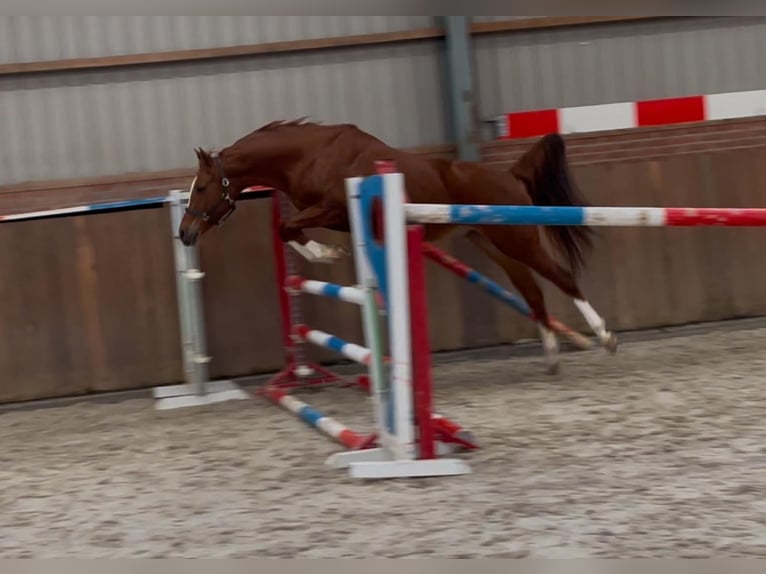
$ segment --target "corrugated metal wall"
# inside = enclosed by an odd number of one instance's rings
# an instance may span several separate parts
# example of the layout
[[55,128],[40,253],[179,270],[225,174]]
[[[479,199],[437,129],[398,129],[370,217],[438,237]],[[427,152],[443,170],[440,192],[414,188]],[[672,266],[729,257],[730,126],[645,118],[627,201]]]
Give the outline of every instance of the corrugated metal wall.
[[91,57],[228,46],[399,31],[430,27],[434,25],[434,17],[428,16],[0,16],[0,63],[10,63],[60,59]]
[[600,24],[556,29],[519,31],[478,37],[475,42],[480,113],[485,118],[504,112],[551,107],[572,106],[725,91],[765,88],[766,62],[762,56],[766,51],[766,18],[721,18],[662,19],[643,22]]
[[[273,54],[233,59],[86,71],[0,76],[0,137],[11,144],[0,149],[2,183],[92,176],[192,167],[194,146],[220,147],[273,119],[307,115],[326,122],[353,122],[400,147],[448,143],[442,40],[286,54]],[[765,87],[766,18],[685,18],[487,34],[475,39],[479,112],[482,119],[507,111]],[[0,63],[216,46],[420,28],[435,25],[434,17],[0,17]],[[513,17],[481,17],[481,21],[514,19]]]
[[439,145],[446,140],[440,43],[434,41],[285,55],[273,55],[206,62],[179,63],[147,67],[0,77],[0,134],[3,142],[14,142],[0,150],[0,168],[3,183],[194,167],[196,160],[191,149],[196,146],[222,147],[268,121],[308,115],[324,122],[353,122],[395,146]]

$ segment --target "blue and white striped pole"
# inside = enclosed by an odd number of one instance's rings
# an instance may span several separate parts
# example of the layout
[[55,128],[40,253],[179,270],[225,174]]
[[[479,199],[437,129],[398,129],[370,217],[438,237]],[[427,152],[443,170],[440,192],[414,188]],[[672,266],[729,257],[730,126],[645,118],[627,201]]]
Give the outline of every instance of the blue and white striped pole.
[[365,300],[365,294],[361,289],[354,287],[340,285],[322,281],[306,279],[302,277],[293,275],[286,278],[285,287],[289,289],[305,293],[328,297],[362,306]]
[[740,226],[757,227],[766,226],[766,208],[687,208],[543,206],[434,204],[404,204],[407,222],[430,224],[505,225],[588,226],[635,227],[722,226]]
[[358,344],[346,341],[338,337],[320,330],[310,328],[304,325],[297,325],[295,328],[295,333],[301,340],[310,342],[318,346],[334,351],[343,356],[353,361],[363,365],[369,365],[372,357],[372,351],[369,349]]

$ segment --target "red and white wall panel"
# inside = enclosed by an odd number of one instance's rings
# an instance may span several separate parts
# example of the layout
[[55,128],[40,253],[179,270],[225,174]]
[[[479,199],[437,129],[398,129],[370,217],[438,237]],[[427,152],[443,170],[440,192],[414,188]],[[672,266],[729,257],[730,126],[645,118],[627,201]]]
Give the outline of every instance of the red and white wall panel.
[[602,131],[748,117],[766,115],[766,90],[734,92],[628,102],[514,112],[496,117],[496,136],[500,139],[512,139],[541,136],[555,131],[564,134]]

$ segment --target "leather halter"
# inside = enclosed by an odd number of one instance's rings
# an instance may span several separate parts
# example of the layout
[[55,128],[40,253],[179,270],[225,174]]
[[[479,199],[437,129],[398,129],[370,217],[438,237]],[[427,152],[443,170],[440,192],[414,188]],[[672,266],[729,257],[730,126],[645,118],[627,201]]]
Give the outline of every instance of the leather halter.
[[[222,195],[217,203],[212,207],[210,211],[201,211],[193,210],[187,205],[185,212],[196,217],[209,224],[219,226],[235,211],[236,205],[234,200],[229,194],[230,181],[225,175],[219,155],[213,156],[221,176]],[[220,205],[225,202],[228,204],[227,209],[222,215],[214,219],[212,217],[218,212]],[[189,203],[191,203],[191,196],[192,190],[190,194],[190,199]]]

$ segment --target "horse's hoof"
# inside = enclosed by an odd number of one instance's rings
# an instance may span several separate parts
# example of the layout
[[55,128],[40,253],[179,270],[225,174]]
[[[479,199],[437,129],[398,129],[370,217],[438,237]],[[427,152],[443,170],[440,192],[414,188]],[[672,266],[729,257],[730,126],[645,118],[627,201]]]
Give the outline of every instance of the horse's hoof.
[[614,354],[617,352],[619,344],[616,336],[612,333],[610,333],[607,339],[603,343],[604,347],[610,354]]

